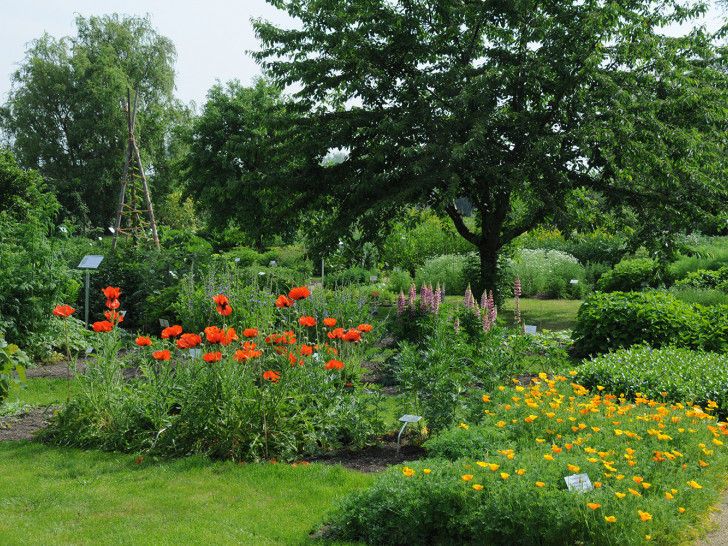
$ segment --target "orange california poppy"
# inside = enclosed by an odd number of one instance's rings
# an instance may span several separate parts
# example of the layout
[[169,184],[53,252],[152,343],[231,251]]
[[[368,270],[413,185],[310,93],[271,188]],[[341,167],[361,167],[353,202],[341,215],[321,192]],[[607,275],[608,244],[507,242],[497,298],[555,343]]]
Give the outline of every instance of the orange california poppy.
[[148,346],[152,345],[152,341],[149,337],[145,337],[141,336],[137,338],[136,339],[135,341],[138,347]]
[[328,361],[325,367],[326,370],[339,369],[343,369],[344,365],[341,361],[335,360],[331,359],[333,360]]
[[337,321],[336,320],[335,318],[324,318],[323,322],[325,326],[329,327],[333,327],[335,326]]
[[93,323],[93,330],[97,332],[108,332],[112,330],[113,326],[112,322],[106,321],[99,321],[101,322],[97,322]]
[[314,317],[308,316],[303,316],[299,318],[299,323],[303,326],[312,327],[316,325],[316,320]]
[[280,295],[277,299],[275,303],[276,307],[282,308],[286,307],[290,307],[294,305],[295,301],[291,299],[284,295]]
[[310,294],[309,290],[305,285],[300,287],[295,287],[289,291],[288,297],[293,300],[298,300],[307,298]]
[[75,308],[73,308],[67,305],[59,305],[52,311],[53,315],[65,318],[69,316],[75,312]]
[[159,360],[168,360],[171,358],[171,354],[169,350],[163,350],[161,351],[153,352],[152,355],[154,359]]

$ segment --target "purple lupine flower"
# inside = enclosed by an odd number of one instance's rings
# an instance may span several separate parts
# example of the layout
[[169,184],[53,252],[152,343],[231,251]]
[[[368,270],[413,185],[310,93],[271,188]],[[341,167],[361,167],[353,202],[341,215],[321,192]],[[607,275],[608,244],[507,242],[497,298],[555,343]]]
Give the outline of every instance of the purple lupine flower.
[[487,304],[489,318],[491,326],[495,323],[497,315],[497,310],[494,301],[492,289],[489,293]]
[[454,331],[457,333],[459,333],[460,329],[460,324],[459,317],[456,316],[455,319],[453,326],[454,326]]
[[490,317],[490,313],[487,307],[488,306],[484,307],[484,311],[482,317],[482,327],[483,333],[487,333],[489,332],[491,328]]
[[420,294],[419,307],[422,312],[427,312],[428,308],[428,296],[427,285],[423,282],[420,290]]
[[471,289],[470,284],[469,284],[465,292],[463,302],[464,307],[469,308],[467,309],[472,309],[471,301],[472,299],[472,293]]
[[[473,302],[472,312],[477,318],[479,321],[481,318],[481,311],[477,303]],[[483,309],[486,311],[486,315],[487,313],[487,309]]]
[[522,294],[521,288],[521,284],[519,276],[517,274],[514,284],[514,297],[519,298]]
[[397,314],[398,316],[402,316],[405,312],[407,307],[406,300],[404,294],[402,290],[401,289],[397,300]]
[[416,291],[417,293],[416,284],[412,283],[409,290],[408,297],[408,306],[413,317],[416,312],[416,306],[415,308],[416,300]]
[[487,291],[488,290],[485,290],[482,295],[480,301],[480,307],[484,309],[487,307],[488,296]]
[[439,307],[441,303],[441,297],[440,293],[441,289],[439,284],[438,282],[433,298],[433,310],[434,314],[437,314],[439,310]]
[[517,328],[521,321],[521,316],[519,303],[519,299],[521,295],[521,285],[520,281],[519,276],[517,276],[514,283],[514,324]]

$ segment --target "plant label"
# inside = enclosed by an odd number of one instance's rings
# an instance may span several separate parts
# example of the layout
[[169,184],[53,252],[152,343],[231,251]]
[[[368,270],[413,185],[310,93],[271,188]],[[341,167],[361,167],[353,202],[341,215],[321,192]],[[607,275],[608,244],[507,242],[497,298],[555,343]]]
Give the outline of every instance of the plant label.
[[579,283],[578,279],[571,279],[570,282],[570,284],[577,284]]
[[91,354],[93,352],[93,348],[90,347],[85,350],[85,354]]
[[568,491],[580,492],[584,492],[593,490],[593,485],[590,480],[587,474],[575,474],[570,476],[565,477],[564,479],[567,485]]
[[376,282],[378,278],[375,274],[374,276],[370,276],[369,278],[370,282]]
[[416,423],[423,417],[419,416],[406,414],[399,418],[400,423],[401,422],[410,423]]
[[194,349],[194,348],[189,350],[188,354],[190,358],[196,358],[200,355],[201,351],[200,349]]
[[166,328],[169,327],[169,321],[165,319],[159,319],[159,323],[162,328]]
[[82,269],[80,268],[87,269],[97,269],[104,257],[103,255],[85,255],[77,267],[77,268]]
[[537,330],[537,326],[533,325],[525,325],[524,328],[524,333],[529,334],[536,334]]

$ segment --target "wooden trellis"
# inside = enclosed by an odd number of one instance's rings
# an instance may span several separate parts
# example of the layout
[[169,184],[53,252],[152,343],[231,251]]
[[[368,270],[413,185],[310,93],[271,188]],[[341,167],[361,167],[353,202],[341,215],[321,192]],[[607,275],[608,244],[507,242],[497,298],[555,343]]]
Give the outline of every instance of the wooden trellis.
[[128,128],[128,143],[114,234],[112,249],[116,248],[117,240],[120,235],[125,235],[127,242],[131,236],[137,246],[149,240],[150,232],[154,244],[159,251],[160,245],[146,177],[142,166],[139,150],[134,135],[134,131],[138,100],[138,88],[135,92],[133,110],[130,106],[130,90],[127,88],[127,100],[124,107],[126,113]]

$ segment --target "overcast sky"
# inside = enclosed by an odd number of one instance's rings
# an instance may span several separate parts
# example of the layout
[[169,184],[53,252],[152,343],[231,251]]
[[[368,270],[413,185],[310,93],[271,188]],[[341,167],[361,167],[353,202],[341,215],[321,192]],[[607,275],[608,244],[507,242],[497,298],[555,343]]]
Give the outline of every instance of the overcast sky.
[[[56,38],[76,35],[74,21],[77,13],[85,17],[114,13],[143,16],[149,13],[153,24],[158,33],[171,39],[176,46],[178,57],[176,68],[177,97],[185,103],[195,101],[199,107],[204,103],[207,92],[217,79],[224,83],[235,78],[248,86],[254,76],[261,74],[259,68],[246,51],[260,48],[250,25],[250,18],[264,18],[286,28],[294,25],[283,12],[272,7],[263,0],[116,0],[0,0],[0,103],[6,102],[12,74],[24,57],[27,44],[47,32]],[[712,10],[705,22],[712,31],[718,27],[724,16],[717,10]]]

